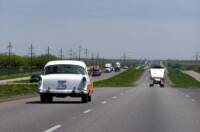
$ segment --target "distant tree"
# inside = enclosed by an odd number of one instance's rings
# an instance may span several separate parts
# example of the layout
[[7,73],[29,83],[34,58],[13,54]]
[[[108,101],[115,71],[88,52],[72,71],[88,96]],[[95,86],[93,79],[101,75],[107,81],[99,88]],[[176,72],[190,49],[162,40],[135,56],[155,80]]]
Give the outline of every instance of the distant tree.
[[56,57],[57,56],[44,54],[36,57],[35,57],[33,62],[33,66],[37,68],[42,69],[47,62],[49,61],[59,59]]

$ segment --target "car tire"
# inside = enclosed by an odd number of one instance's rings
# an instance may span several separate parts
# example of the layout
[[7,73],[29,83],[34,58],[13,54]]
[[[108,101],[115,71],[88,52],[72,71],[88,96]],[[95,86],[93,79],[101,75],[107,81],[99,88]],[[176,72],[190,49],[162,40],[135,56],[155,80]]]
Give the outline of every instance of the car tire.
[[40,94],[40,102],[43,103],[52,103],[53,101],[53,96],[45,94]]
[[149,87],[153,87],[155,85],[153,84],[149,84]]
[[40,94],[40,102],[43,103],[47,103],[47,95],[45,94]]
[[87,103],[88,101],[88,96],[89,95],[85,94],[83,96],[82,94],[81,100],[82,98],[82,103]]
[[164,88],[166,86],[164,84],[160,84],[160,87]]
[[52,103],[53,101],[53,96],[49,95],[47,96],[48,100],[48,103]]

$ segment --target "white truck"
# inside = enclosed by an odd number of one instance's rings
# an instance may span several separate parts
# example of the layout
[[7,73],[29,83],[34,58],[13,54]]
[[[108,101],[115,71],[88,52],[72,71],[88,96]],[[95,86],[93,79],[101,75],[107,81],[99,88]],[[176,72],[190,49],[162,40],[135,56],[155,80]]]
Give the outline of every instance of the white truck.
[[150,81],[151,81],[149,86],[151,87],[155,85],[153,84],[158,84],[161,86],[159,87],[164,87],[165,85],[165,69],[161,66],[153,66],[151,67],[149,73],[150,71]]
[[110,63],[106,63],[105,66],[105,72],[108,73],[112,72],[112,64]]
[[115,65],[115,72],[116,72],[120,71],[121,67],[121,66],[120,62],[116,62]]

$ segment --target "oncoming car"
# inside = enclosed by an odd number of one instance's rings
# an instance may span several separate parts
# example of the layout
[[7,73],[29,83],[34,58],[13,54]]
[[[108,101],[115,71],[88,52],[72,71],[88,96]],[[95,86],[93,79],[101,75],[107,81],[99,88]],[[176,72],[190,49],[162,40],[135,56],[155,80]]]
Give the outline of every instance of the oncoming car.
[[58,61],[51,61],[46,64],[44,68],[44,75],[41,76],[41,80],[40,82],[38,91],[40,95],[40,99],[41,103],[49,103],[53,102],[53,97],[68,97],[66,96],[75,97],[81,97],[81,101],[84,103],[90,102],[93,91],[93,83],[90,79],[88,74],[86,65],[84,62],[78,61],[65,60],[62,60]]

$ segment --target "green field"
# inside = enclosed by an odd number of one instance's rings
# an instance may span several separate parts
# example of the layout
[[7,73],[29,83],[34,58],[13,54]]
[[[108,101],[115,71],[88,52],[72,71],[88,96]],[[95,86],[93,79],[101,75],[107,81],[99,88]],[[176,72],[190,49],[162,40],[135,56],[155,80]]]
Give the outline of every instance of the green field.
[[181,72],[177,72],[176,70],[172,69],[170,70],[169,71],[168,78],[169,76],[169,78],[172,82],[174,87],[181,88],[200,88],[200,82],[199,82],[190,76],[185,74]]
[[35,84],[17,84],[13,85],[0,85],[0,100],[5,99],[12,98],[16,97],[21,96],[32,94],[35,94],[37,90],[37,85]]
[[195,70],[196,72],[200,73],[200,66],[199,66],[195,68]]
[[137,81],[143,73],[144,71],[145,70],[141,69],[136,70],[135,68],[131,68],[129,69],[128,70],[117,75],[106,80],[105,80],[94,82],[94,87],[126,87],[133,86],[136,80]]
[[[7,76],[9,75],[4,75],[0,76],[0,80],[13,79],[21,77],[27,77],[31,75],[30,73],[24,73],[20,74],[14,74]],[[38,74],[41,72],[34,72],[31,74]]]

